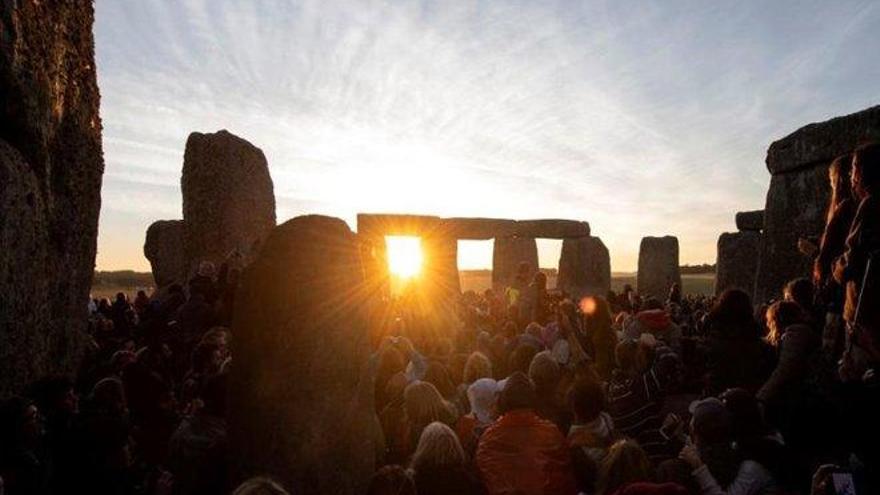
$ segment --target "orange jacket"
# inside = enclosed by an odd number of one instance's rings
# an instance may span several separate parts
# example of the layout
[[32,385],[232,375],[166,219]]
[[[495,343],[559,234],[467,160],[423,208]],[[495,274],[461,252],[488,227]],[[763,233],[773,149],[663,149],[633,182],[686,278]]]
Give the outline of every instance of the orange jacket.
[[481,477],[490,495],[512,494],[523,495],[541,495],[548,494],[571,495],[577,492],[570,454],[565,437],[553,423],[541,418],[532,410],[515,410],[505,414],[493,425],[486,430],[480,438],[476,456],[476,462]]

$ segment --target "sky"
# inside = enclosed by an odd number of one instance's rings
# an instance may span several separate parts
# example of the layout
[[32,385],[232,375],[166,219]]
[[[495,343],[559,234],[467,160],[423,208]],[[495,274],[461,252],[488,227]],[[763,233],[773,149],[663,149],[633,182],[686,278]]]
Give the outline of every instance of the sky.
[[[317,213],[341,217],[355,230],[357,212],[389,212],[524,219],[555,218],[586,220],[609,248],[613,271],[635,271],[642,236],[678,235],[682,264],[714,263],[718,234],[735,230],[734,212],[763,208],[770,177],[764,164],[767,145],[806,124],[880,104],[880,3],[868,1],[464,1],[97,0],[95,32],[105,163],[96,269],[150,270],[142,251],[146,228],[155,220],[181,218],[180,177],[187,134],[227,129],[264,150],[274,183],[279,223],[302,214]],[[491,242],[460,242],[460,268],[491,267]],[[561,240],[539,242],[540,266],[556,267]]]

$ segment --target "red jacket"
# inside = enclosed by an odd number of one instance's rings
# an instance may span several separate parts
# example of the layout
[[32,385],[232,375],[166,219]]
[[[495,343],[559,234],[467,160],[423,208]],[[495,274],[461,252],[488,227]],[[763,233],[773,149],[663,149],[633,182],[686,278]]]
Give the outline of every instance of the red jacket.
[[553,423],[541,418],[532,410],[515,410],[505,414],[493,425],[486,430],[480,438],[476,456],[476,462],[481,477],[490,495],[512,494],[523,495],[575,494],[577,490],[567,440]]

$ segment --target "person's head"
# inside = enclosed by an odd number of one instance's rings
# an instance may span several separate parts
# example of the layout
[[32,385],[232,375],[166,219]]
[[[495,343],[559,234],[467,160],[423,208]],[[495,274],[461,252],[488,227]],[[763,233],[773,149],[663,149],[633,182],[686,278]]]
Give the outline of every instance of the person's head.
[[725,337],[757,337],[757,330],[754,318],[753,309],[750,296],[745,291],[738,289],[727,289],[720,295],[708,315],[713,331],[719,332]]
[[499,387],[498,382],[491,378],[481,378],[471,383],[467,390],[467,397],[472,412],[478,421],[485,423],[492,421],[497,416],[498,410]]
[[118,303],[126,303],[126,297],[124,293],[119,291],[116,295],[115,300]]
[[217,373],[219,370],[224,358],[219,348],[211,342],[202,341],[195,348],[192,355],[192,369],[196,372],[204,374],[208,374]]
[[116,415],[124,415],[127,411],[127,402],[125,396],[124,388],[121,380],[115,377],[108,377],[102,379],[95,384],[89,396],[90,405],[100,411]]
[[814,288],[812,282],[806,278],[797,278],[788,282],[783,290],[784,300],[794,302],[801,306],[804,311],[809,311],[813,304],[813,300]]
[[711,397],[692,403],[689,409],[692,415],[691,424],[691,432],[694,443],[699,447],[710,445],[726,445],[732,441],[732,423],[730,413],[719,399]]
[[487,378],[492,376],[492,369],[491,362],[487,356],[479,352],[473,352],[467,359],[464,368],[463,377],[463,381],[466,385],[472,383],[481,378]]
[[540,289],[546,289],[547,283],[547,278],[545,274],[539,270],[534,275],[533,280],[533,284]]
[[456,389],[447,367],[443,364],[437,361],[431,361],[426,368],[423,380],[434,385],[444,398],[452,398],[455,394]]
[[147,297],[146,292],[143,290],[138,290],[137,293],[137,298],[143,299]]
[[652,469],[651,464],[644,450],[633,440],[619,440],[610,447],[599,468],[599,477],[597,485],[597,493],[601,495],[608,495],[624,485],[635,482],[650,481],[652,477]]
[[600,383],[596,380],[584,379],[580,379],[573,384],[568,393],[568,401],[574,415],[577,423],[582,424],[587,424],[597,419],[606,406],[606,400],[604,391]]
[[289,495],[287,491],[278,483],[266,477],[254,477],[245,481],[232,492],[232,495]]
[[635,340],[624,340],[617,345],[615,349],[615,359],[618,367],[624,374],[634,375],[647,370],[651,363],[651,353],[647,346],[640,344],[640,342]]
[[880,143],[871,143],[858,147],[854,153],[850,178],[853,190],[861,198],[876,193],[880,184]]
[[764,436],[767,432],[768,428],[764,419],[759,403],[753,394],[743,388],[731,388],[722,393],[719,398],[730,414],[731,426],[731,435],[737,440]]
[[369,483],[367,491],[367,495],[417,495],[415,482],[409,472],[399,465],[386,465],[377,470],[373,475]]
[[659,299],[649,296],[644,299],[642,305],[640,309],[648,311],[649,310],[660,310],[664,309],[664,305]]
[[217,347],[224,359],[229,356],[229,344],[230,332],[228,328],[221,326],[215,326],[205,333],[201,338],[200,342],[208,343]]
[[833,209],[845,200],[852,198],[852,190],[850,182],[851,165],[853,160],[853,154],[845,154],[833,160],[829,167],[829,181],[831,188],[831,195],[826,222],[830,220]]
[[777,301],[768,308],[766,315],[768,330],[767,341],[775,346],[778,345],[786,329],[791,326],[797,324],[802,324],[807,320],[803,310],[799,304],[789,301]]
[[404,408],[407,418],[411,424],[424,425],[434,421],[446,418],[449,414],[449,409],[447,404],[435,386],[429,382],[421,381],[416,381],[408,385],[404,391]]
[[528,375],[534,385],[537,392],[541,394],[551,394],[555,392],[559,384],[561,377],[561,371],[558,363],[554,360],[550,351],[543,351],[535,354],[530,364]]
[[499,397],[498,404],[499,413],[503,414],[520,409],[534,409],[537,400],[534,386],[528,376],[518,370],[508,377]]
[[422,468],[463,466],[465,462],[465,455],[462,447],[456,435],[449,426],[435,421],[426,426],[419,437],[419,441],[411,461],[411,468],[417,472]]
[[529,367],[533,358],[538,351],[533,345],[523,343],[518,346],[509,357],[509,365],[508,367],[511,372],[519,371],[524,373],[528,372]]

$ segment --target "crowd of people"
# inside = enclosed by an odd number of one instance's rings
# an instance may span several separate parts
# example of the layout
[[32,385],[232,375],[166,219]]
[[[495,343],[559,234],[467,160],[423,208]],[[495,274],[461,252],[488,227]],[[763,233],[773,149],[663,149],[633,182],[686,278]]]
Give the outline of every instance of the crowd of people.
[[[524,265],[506,287],[462,294],[455,303],[455,324],[438,331],[398,304],[393,324],[379,330],[375,350],[375,406],[382,434],[378,466],[365,490],[369,495],[440,494],[820,494],[879,493],[878,382],[873,370],[880,359],[880,311],[871,256],[880,248],[880,147],[873,144],[835,161],[829,172],[833,191],[825,231],[819,242],[801,241],[802,250],[815,258],[813,278],[792,280],[776,300],[755,303],[744,290],[730,289],[715,297],[685,294],[674,283],[663,298],[640,295],[633,288],[575,299],[547,288],[547,278]],[[231,363],[230,327],[238,269],[204,263],[186,286],[173,285],[158,295],[91,301],[91,345],[75,377],[48,376],[0,404],[0,492],[4,495],[56,493],[169,494],[219,494],[231,492],[226,431],[226,375]],[[243,483],[234,494],[287,493],[273,480],[256,478]]]

